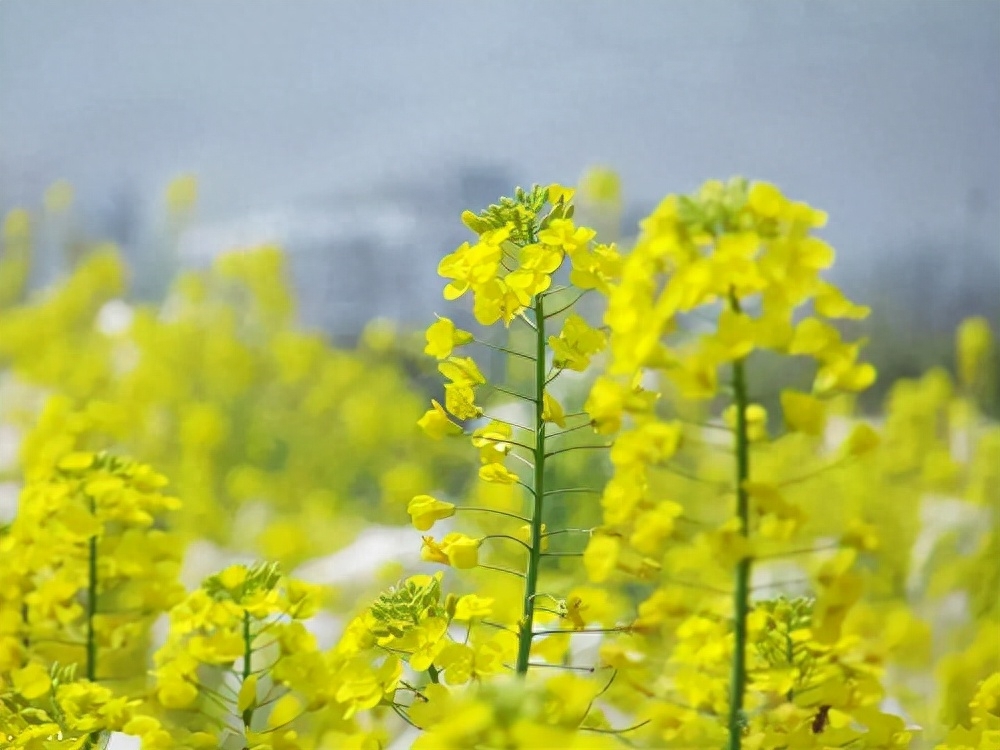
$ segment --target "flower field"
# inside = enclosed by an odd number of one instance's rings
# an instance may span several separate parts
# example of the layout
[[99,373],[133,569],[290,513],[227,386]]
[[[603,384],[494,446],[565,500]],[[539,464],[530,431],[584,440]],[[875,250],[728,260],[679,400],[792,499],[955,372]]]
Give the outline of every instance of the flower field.
[[[375,320],[349,348],[299,326],[286,255],[277,246],[226,250],[207,268],[179,272],[161,298],[141,299],[119,250],[104,243],[71,249],[60,278],[38,284],[37,226],[69,200],[53,192],[44,211],[15,210],[4,220],[0,258],[0,748],[103,748],[267,750],[538,750],[636,748],[783,750],[997,750],[1000,742],[1000,426],[985,409],[996,389],[996,355],[989,321],[971,317],[955,333],[955,365],[887,384],[877,412],[858,404],[881,376],[865,359],[865,320],[879,300],[851,300],[826,277],[836,253],[821,237],[827,214],[763,181],[708,181],[694,193],[668,195],[625,241],[609,230],[621,210],[616,179],[604,173],[573,187],[533,186],[461,214],[469,240],[440,252],[441,304],[416,328]],[[174,216],[182,217],[193,187],[179,182],[167,193]]]

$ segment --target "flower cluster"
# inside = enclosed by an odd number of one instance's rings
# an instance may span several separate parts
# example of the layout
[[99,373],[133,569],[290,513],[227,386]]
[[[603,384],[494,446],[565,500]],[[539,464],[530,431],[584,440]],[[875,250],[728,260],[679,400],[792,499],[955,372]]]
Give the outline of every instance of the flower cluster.
[[[224,743],[227,737],[236,735],[251,747],[295,749],[305,715],[323,705],[327,676],[314,636],[301,624],[319,610],[321,592],[314,586],[283,577],[274,563],[249,567],[237,563],[212,576],[170,612],[170,629],[166,642],[155,654],[155,695],[157,703],[170,712],[164,724],[179,729],[198,729],[187,741],[193,747]],[[151,721],[143,733],[147,745],[156,746],[161,736],[166,747],[171,733]]]
[[1,735],[15,730],[28,736],[78,738],[82,746],[105,730],[121,730],[131,718],[145,687],[145,657],[154,620],[184,596],[177,578],[180,563],[177,539],[164,525],[166,516],[180,507],[179,501],[161,493],[167,480],[147,466],[108,455],[77,452],[64,456],[49,475],[36,478],[23,489],[16,519],[0,540],[0,696]]
[[[114,247],[99,243],[88,247],[68,276],[37,296],[10,291],[10,306],[0,301],[0,365],[3,369],[0,417],[21,432],[20,464],[25,475],[46,474],[60,457],[73,450],[107,450],[139,456],[168,473],[189,509],[177,519],[184,537],[209,536],[219,543],[293,564],[349,543],[353,527],[342,522],[345,516],[363,517],[377,508],[398,520],[406,501],[431,479],[430,465],[453,463],[453,446],[425,442],[411,425],[421,412],[422,398],[413,387],[405,364],[419,352],[408,353],[407,339],[389,330],[388,343],[371,331],[355,349],[335,349],[317,332],[303,331],[297,323],[284,252],[269,246],[221,254],[209,269],[180,273],[161,302],[137,301],[125,264]],[[7,219],[0,263],[31,265],[31,233],[27,212],[17,211]],[[14,267],[5,264],[0,279],[14,285]],[[229,522],[239,516],[238,534]]]
[[[0,527],[0,747],[96,750],[116,731],[140,738],[142,749],[379,750],[411,739],[416,750],[480,747],[609,749],[615,747],[900,750],[985,750],[1000,742],[1000,604],[999,429],[983,410],[995,383],[993,334],[986,319],[969,319],[956,334],[955,377],[942,368],[892,384],[878,420],[860,415],[856,396],[876,378],[855,331],[869,312],[823,278],[835,254],[815,233],[826,217],[765,183],[710,182],[690,196],[668,196],[647,219],[630,250],[600,241],[621,212],[615,176],[597,171],[584,181],[579,202],[560,184],[521,190],[463,221],[475,236],[441,261],[445,300],[471,302],[470,313],[438,318],[425,331],[426,374],[384,326],[367,328],[356,351],[339,350],[297,327],[282,254],[275,248],[225,254],[209,270],[182,274],[160,306],[130,301],[125,269],[111,247],[72,256],[73,273],[41,295],[27,295],[34,219],[19,211],[7,218],[0,249],[0,418],[18,427],[19,455],[3,480],[25,481],[12,523]],[[404,514],[423,537],[417,571],[395,563],[339,592],[283,574],[284,565],[342,546],[365,518]],[[188,592],[176,580],[187,543],[206,536],[227,547],[229,562],[251,547],[274,562],[228,565]],[[168,191],[174,230],[194,211],[196,184],[184,177]],[[46,221],[69,210],[72,189],[61,183],[46,196]],[[165,476],[105,451],[137,453],[170,475],[185,505],[165,493]],[[356,589],[401,580],[373,598]]]

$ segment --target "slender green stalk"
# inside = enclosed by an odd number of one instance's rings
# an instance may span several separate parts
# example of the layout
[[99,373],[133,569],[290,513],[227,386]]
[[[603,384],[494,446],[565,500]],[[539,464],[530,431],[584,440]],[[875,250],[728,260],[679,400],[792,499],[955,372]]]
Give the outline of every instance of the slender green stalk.
[[458,506],[454,509],[457,511],[471,511],[489,513],[509,517],[522,521],[526,523],[530,523],[530,519],[516,514],[490,508],[471,506]]
[[[251,621],[249,612],[244,609],[242,634],[244,647],[242,677],[244,683],[249,679],[252,674],[252,644]],[[249,730],[251,726],[255,705],[251,705],[243,712],[242,719],[244,724],[245,730]]]
[[534,601],[536,596],[541,556],[543,503],[545,491],[544,486],[545,454],[544,391],[546,376],[546,347],[544,302],[542,296],[536,296],[533,307],[536,336],[535,369],[534,387],[535,425],[533,487],[533,507],[530,526],[530,546],[525,581],[525,590],[522,619],[520,623],[518,650],[515,670],[517,674],[525,675],[529,667],[530,650],[533,637]]
[[[97,645],[94,621],[97,613],[98,584],[97,549],[97,534],[89,537],[88,546],[88,584],[86,614],[85,669],[87,681],[96,682],[97,666]],[[94,732],[88,735],[84,748],[88,750],[95,746],[100,733]],[[96,517],[96,501],[91,497],[89,503],[91,513]]]
[[27,666],[28,663],[31,644],[29,614],[29,609],[27,603],[22,603],[21,608],[21,620],[23,631],[23,635],[21,641],[23,647],[24,659],[22,666]]
[[[728,724],[729,734],[728,750],[741,750],[744,719],[743,709],[747,678],[746,666],[748,598],[751,567],[751,559],[747,557],[739,561],[736,568],[734,599],[734,645],[732,662]],[[734,361],[732,368],[732,382],[736,411],[736,428],[735,432],[737,513],[741,524],[741,534],[746,538],[749,534],[749,498],[745,485],[750,473],[750,445],[746,415],[748,401],[744,358]],[[734,312],[740,312],[739,303],[734,294],[729,298]]]

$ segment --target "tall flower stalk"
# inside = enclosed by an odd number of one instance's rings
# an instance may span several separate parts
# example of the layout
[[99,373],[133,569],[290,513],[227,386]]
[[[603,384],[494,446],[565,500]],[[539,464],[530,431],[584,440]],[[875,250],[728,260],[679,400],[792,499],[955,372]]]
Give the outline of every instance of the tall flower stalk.
[[[480,325],[522,326],[530,331],[531,347],[523,352],[511,343],[503,346],[459,329],[449,318],[441,318],[428,329],[426,352],[440,359],[439,370],[446,378],[443,407],[436,399],[419,423],[432,438],[469,434],[480,455],[479,477],[486,483],[521,489],[527,496],[525,515],[503,508],[456,504],[427,495],[416,496],[408,507],[416,528],[424,530],[462,510],[521,520],[524,524],[518,533],[490,533],[479,538],[455,531],[440,539],[424,537],[423,558],[458,568],[480,567],[524,579],[521,610],[512,630],[517,642],[511,655],[514,673],[525,675],[531,666],[532,643],[540,634],[535,625],[540,608],[567,618],[571,609],[564,598],[542,586],[542,568],[547,558],[583,552],[546,553],[549,537],[572,530],[546,528],[546,497],[582,488],[547,489],[548,461],[558,453],[606,446],[577,444],[551,451],[549,438],[574,431],[587,423],[566,427],[569,417],[549,387],[566,368],[582,372],[606,343],[606,336],[574,311],[577,303],[587,290],[604,287],[616,275],[621,259],[614,247],[594,243],[595,231],[573,225],[573,191],[556,185],[515,193],[477,215],[466,211],[462,221],[479,236],[475,244],[465,243],[441,261],[438,273],[450,280],[444,291],[445,299],[456,299],[472,291],[474,316]],[[500,351],[512,360],[530,363],[530,393],[521,393],[512,385],[489,384],[472,357],[454,357],[455,348],[478,344]],[[477,388],[490,389],[502,399],[514,399],[530,408],[529,425],[487,414],[477,402]],[[479,549],[485,543],[518,543],[526,554],[522,570],[480,562]]]
[[533,398],[535,414],[534,425],[534,462],[532,488],[532,507],[528,557],[525,579],[523,614],[519,635],[516,672],[523,675],[528,671],[531,643],[533,638],[535,599],[538,592],[538,582],[541,560],[543,506],[545,493],[545,466],[546,456],[544,402],[546,371],[545,363],[546,357],[544,298],[538,294],[532,307],[534,313],[536,342],[534,368],[534,389]]
[[[828,319],[864,317],[868,313],[819,276],[833,262],[833,249],[810,233],[825,222],[824,213],[788,199],[772,185],[736,179],[728,183],[708,182],[693,196],[668,196],[642,225],[642,233],[624,265],[621,281],[610,290],[607,320],[611,333],[611,373],[597,381],[586,406],[598,428],[615,436],[611,457],[616,471],[605,492],[605,532],[591,539],[585,558],[592,579],[601,582],[620,572],[662,582],[662,587],[639,610],[654,611],[676,585],[702,590],[708,598],[670,633],[675,652],[668,663],[703,671],[709,666],[696,641],[710,631],[729,642],[728,684],[706,688],[701,677],[678,677],[676,691],[687,704],[710,709],[724,721],[726,747],[739,750],[752,722],[746,711],[748,693],[769,685],[753,649],[761,649],[751,621],[756,609],[751,599],[751,575],[755,559],[780,559],[804,521],[803,511],[785,498],[784,487],[810,478],[780,476],[772,459],[763,470],[751,472],[751,452],[768,444],[768,412],[750,399],[749,357],[758,350],[786,356],[807,356],[819,362],[811,394],[785,390],[780,399],[788,431],[819,437],[825,421],[824,399],[835,393],[861,391],[875,379],[874,368],[857,360],[860,344],[846,342]],[[835,640],[847,607],[860,595],[847,551],[821,570],[819,598],[811,624],[825,638]],[[690,533],[677,533],[677,521],[686,520],[687,504],[655,494],[660,471],[734,501],[725,514],[702,504]],[[731,431],[730,483],[709,479],[685,462],[685,444],[705,445],[704,429]],[[669,416],[655,406],[656,397],[673,392],[679,402],[709,404],[722,395],[727,405],[720,423],[708,408],[699,412],[681,404]],[[861,425],[847,441],[846,455],[861,454],[874,444],[871,429]],[[728,613],[710,599],[717,594],[732,597]],[[811,302],[815,314],[796,321],[796,309]],[[701,736],[706,741],[717,740],[709,723]],[[731,373],[728,388],[719,384],[721,370]],[[648,393],[640,385],[656,380],[663,384]],[[802,655],[781,651],[789,665]],[[779,695],[795,695],[794,681]],[[723,650],[717,650],[710,663],[722,662]],[[827,711],[818,705],[813,719]],[[661,531],[648,531],[654,521]]]
[[[749,611],[749,588],[751,573],[751,557],[745,556],[736,562],[733,609],[734,651],[732,662],[728,724],[730,750],[735,750],[740,747],[740,737],[744,722],[743,709],[746,688],[747,618]],[[750,443],[747,419],[748,399],[744,358],[732,363],[732,383],[734,404],[736,408],[736,422],[734,438],[736,455],[735,468],[735,482],[737,502],[736,512],[741,535],[745,538],[749,538],[750,522],[749,495],[746,485],[750,478]],[[740,313],[739,303],[734,296],[730,296],[730,304],[734,312]]]

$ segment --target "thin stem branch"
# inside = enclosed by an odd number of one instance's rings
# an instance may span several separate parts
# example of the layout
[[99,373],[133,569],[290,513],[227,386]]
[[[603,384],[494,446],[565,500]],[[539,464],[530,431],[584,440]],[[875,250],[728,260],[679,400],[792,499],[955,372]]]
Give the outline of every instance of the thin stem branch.
[[520,462],[532,470],[534,469],[534,464],[528,459],[524,457],[514,453],[509,453],[508,456]]
[[504,534],[491,534],[481,538],[482,540],[495,539],[503,539],[515,542],[530,551],[531,547],[522,540],[512,536]]
[[498,439],[494,440],[492,438],[488,440],[493,444],[499,446],[508,445],[518,447],[529,451],[533,453],[534,451],[534,447],[520,442],[509,440]]
[[496,345],[480,339],[474,339],[475,343],[482,345],[488,348],[531,361],[535,361],[532,356],[502,346]]
[[760,554],[753,555],[754,560],[780,559],[782,558],[834,550],[842,548],[844,546],[838,542],[832,544],[810,548],[805,548],[774,553]]
[[587,667],[558,664],[552,664],[541,662],[529,662],[529,667],[536,667],[558,669],[573,671],[579,671],[592,674],[598,669],[595,667]]
[[478,621],[484,625],[492,627],[512,633],[516,635],[519,632],[499,623],[488,620],[483,619]]
[[592,727],[581,727],[581,731],[587,731],[604,734],[621,734],[633,731],[645,726],[651,722],[651,718],[631,726],[620,729],[608,729]]
[[488,382],[487,386],[492,389],[527,402],[531,402],[534,400],[529,397],[512,390]]
[[808,481],[830,470],[846,463],[847,458],[841,458],[825,465],[811,472],[789,479],[780,482],[775,485],[778,488],[782,488]]
[[591,423],[588,421],[574,427],[566,428],[559,432],[553,434],[548,437],[552,438],[556,438],[585,428],[591,427]]
[[580,533],[593,534],[593,528],[565,528],[542,534],[543,538],[547,538],[553,536],[568,533]]
[[477,567],[479,568],[506,573],[521,578],[526,577],[522,573],[505,568],[502,567],[479,563]]
[[492,421],[493,421],[508,425],[513,428],[531,432],[531,428],[526,427],[508,420],[493,416],[484,412],[481,416]]
[[546,459],[559,454],[578,450],[601,449],[607,449],[611,447],[611,444],[599,444],[597,445],[588,445],[572,446],[555,450],[545,454],[544,453]]
[[525,523],[530,523],[530,519],[514,513],[488,508],[477,506],[456,506],[455,511],[481,512],[495,514],[519,520]]
[[578,487],[576,488],[566,488],[546,491],[545,495],[546,497],[559,494],[582,493],[598,495],[602,494],[603,491],[592,488]]
[[654,467],[692,482],[722,490],[730,490],[731,488],[728,482],[718,482],[702,478],[671,465],[667,464],[658,464]]
[[609,628],[588,628],[575,630],[573,629],[555,629],[537,630],[533,632],[535,636],[543,635],[562,634],[572,635],[581,634],[603,634],[629,632],[633,630],[633,626],[620,626]]
[[546,318],[551,318],[573,307],[581,298],[587,294],[591,290],[583,290],[569,303],[545,315]]

